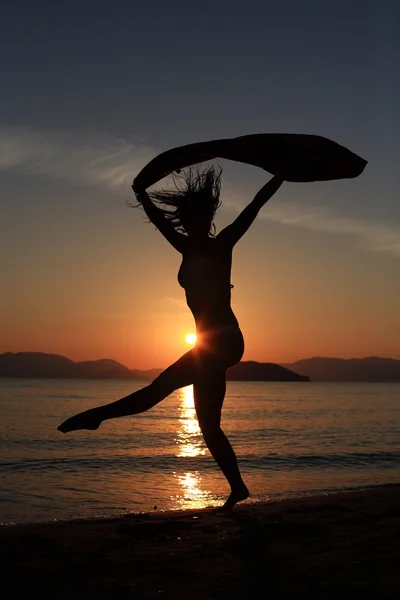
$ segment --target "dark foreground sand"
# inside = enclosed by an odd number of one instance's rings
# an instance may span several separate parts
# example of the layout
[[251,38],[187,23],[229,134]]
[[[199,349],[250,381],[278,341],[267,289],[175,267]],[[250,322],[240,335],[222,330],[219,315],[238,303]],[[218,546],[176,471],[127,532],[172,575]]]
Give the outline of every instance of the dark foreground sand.
[[121,518],[48,524],[10,526],[0,527],[0,598],[108,599],[131,598],[169,598],[179,600],[238,598],[301,598],[336,599],[349,598],[400,599],[400,486],[388,486],[379,489],[240,506],[229,516],[207,510],[134,515]]

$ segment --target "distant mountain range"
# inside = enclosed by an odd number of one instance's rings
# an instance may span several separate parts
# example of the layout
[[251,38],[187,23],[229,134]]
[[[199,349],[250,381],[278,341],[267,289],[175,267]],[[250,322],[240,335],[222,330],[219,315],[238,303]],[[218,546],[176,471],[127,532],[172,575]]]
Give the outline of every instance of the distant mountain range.
[[[288,364],[263,363],[252,361],[243,361],[227,370],[227,379],[235,381],[321,381],[332,382],[336,381],[349,382],[400,382],[400,360],[376,357],[359,358],[349,359],[315,357]],[[36,352],[25,352],[13,353],[9,352],[0,355],[0,377],[39,378],[77,378],[153,380],[163,369],[137,370],[131,369],[111,359],[104,359],[92,361],[75,362],[63,356]]]
[[388,358],[372,357],[345,359],[335,358],[313,357],[315,358],[304,359],[293,363],[281,365],[290,369],[299,374],[307,374],[312,381],[329,382],[339,381],[344,382],[400,382],[400,360]]
[[[144,371],[131,369],[111,359],[104,359],[93,361],[75,362],[63,356],[34,352],[26,352],[12,353],[8,352],[0,355],[0,377],[37,378],[75,378],[153,380],[163,369],[153,369]],[[296,373],[285,367],[271,363],[261,363],[251,361],[242,362],[228,370],[226,377],[230,380],[265,381],[310,381],[306,375]]]

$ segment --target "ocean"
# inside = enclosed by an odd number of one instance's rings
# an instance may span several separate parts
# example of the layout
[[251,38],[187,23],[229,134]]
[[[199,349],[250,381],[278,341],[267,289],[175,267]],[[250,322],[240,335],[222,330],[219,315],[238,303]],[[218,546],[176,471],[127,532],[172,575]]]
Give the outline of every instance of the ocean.
[[[178,390],[150,411],[141,415],[107,421],[95,432],[86,431],[63,434],[57,431],[57,426],[68,417],[83,410],[118,399],[143,386],[147,382],[86,380],[0,379],[0,520],[1,524],[112,516],[135,512],[206,507],[222,504],[229,493],[229,487],[203,442],[194,412],[192,386]],[[236,452],[244,479],[251,492],[251,502],[294,496],[363,488],[400,482],[400,384],[241,382],[228,382],[222,420],[222,426]]]

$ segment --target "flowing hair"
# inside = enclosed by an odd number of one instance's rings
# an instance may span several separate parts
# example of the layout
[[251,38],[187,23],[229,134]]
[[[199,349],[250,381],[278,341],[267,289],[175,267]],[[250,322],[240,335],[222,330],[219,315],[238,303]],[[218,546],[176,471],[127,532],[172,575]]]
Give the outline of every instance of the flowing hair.
[[173,174],[173,181],[175,189],[166,189],[149,193],[149,197],[154,201],[163,212],[165,217],[178,231],[185,232],[184,222],[195,212],[200,209],[202,213],[210,217],[211,223],[220,204],[221,175],[222,171],[221,167],[216,168],[212,166],[202,169],[198,166],[189,168],[183,172],[179,171]]

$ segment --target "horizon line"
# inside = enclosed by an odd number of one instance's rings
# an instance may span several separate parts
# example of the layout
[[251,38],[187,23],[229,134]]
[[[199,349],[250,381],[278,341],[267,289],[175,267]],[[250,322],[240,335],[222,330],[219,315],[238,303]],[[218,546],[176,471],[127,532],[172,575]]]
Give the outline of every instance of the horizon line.
[[[392,356],[369,355],[365,356],[354,356],[349,358],[345,358],[338,356],[331,356],[316,355],[298,359],[291,362],[287,361],[270,361],[250,359],[242,360],[236,364],[250,362],[262,364],[275,364],[280,366],[285,365],[292,365],[302,361],[320,359],[349,361],[354,360],[366,360],[371,359],[400,361],[400,358],[395,358]],[[103,357],[95,359],[75,360],[67,356],[53,352],[33,351],[26,350],[24,351],[8,351],[0,353],[0,357],[6,354],[10,354],[14,355],[19,354],[40,354],[50,356],[56,356],[67,359],[74,363],[95,362],[106,360],[112,361],[132,371],[146,371],[163,370],[169,367],[158,367],[140,368],[130,367],[110,357]]]

